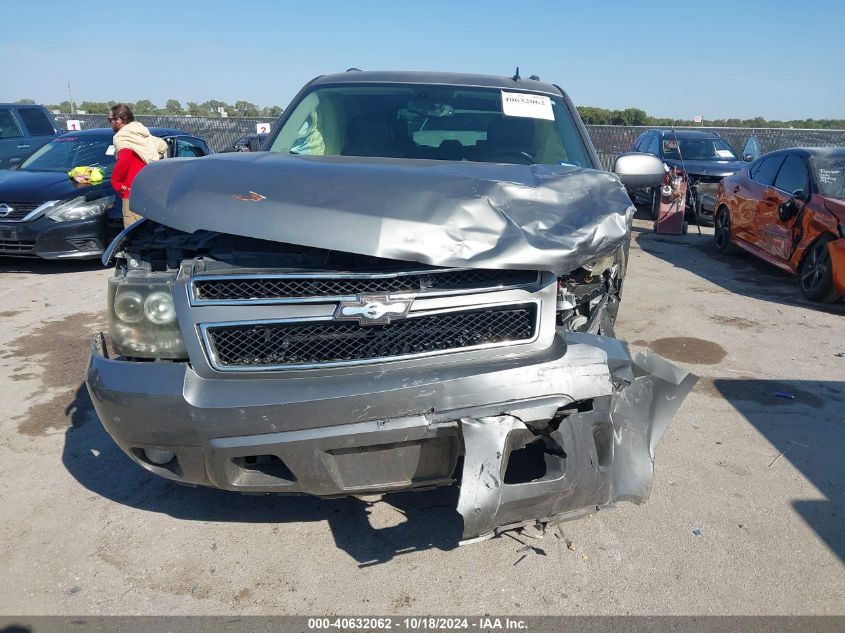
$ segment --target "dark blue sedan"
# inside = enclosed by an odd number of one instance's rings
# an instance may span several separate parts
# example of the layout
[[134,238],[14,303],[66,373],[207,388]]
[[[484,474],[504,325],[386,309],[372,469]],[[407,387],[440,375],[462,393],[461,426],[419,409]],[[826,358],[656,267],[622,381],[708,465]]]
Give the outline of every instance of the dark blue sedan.
[[[0,171],[0,256],[39,257],[46,259],[98,258],[110,241],[122,228],[120,203],[109,181],[116,159],[112,144],[113,132],[108,127],[65,133],[42,147],[13,169]],[[150,128],[150,133],[168,141],[168,157],[200,157],[211,153],[205,141],[176,129]],[[79,184],[69,178],[68,171],[77,166],[99,167],[105,176],[101,183],[90,185]]]

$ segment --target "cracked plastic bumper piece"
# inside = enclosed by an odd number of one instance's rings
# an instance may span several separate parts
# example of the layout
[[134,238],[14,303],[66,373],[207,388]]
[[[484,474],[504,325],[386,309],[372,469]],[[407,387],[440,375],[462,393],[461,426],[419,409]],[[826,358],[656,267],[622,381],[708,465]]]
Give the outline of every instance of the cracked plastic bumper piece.
[[[619,500],[644,501],[650,490],[656,443],[697,379],[653,354],[632,359],[624,342],[594,335],[571,333],[537,356],[489,361],[483,366],[444,367],[315,378],[306,389],[298,378],[220,379],[198,377],[187,363],[147,363],[108,358],[100,341],[94,345],[86,383],[103,426],[132,460],[153,473],[181,482],[243,492],[300,493],[329,496],[386,492],[451,484],[460,475],[459,511],[464,519],[464,540],[491,534],[506,526],[569,518]],[[175,455],[167,465],[148,459],[152,453]]]
[[[466,452],[458,508],[464,520],[464,539],[470,539],[493,534],[496,530],[534,522],[554,522],[578,516],[620,500],[642,503],[649,495],[654,467],[655,448],[676,411],[697,381],[696,377],[676,367],[654,354],[630,358],[624,345],[613,339],[601,339],[608,354],[608,365],[614,393],[583,400],[558,410],[553,419],[538,426],[536,422],[527,424],[518,416],[509,414],[460,420]],[[522,458],[518,454],[536,443],[542,444]]]

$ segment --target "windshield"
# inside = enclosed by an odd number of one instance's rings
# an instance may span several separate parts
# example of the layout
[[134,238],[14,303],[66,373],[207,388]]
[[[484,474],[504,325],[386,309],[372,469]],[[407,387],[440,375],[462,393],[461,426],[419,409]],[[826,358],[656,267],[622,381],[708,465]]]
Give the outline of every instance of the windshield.
[[841,200],[845,200],[845,158],[815,158],[813,161],[814,169],[820,192],[824,196],[835,198]]
[[45,171],[66,172],[77,166],[99,167],[108,172],[115,164],[114,148],[112,146],[112,136],[77,136],[69,135],[58,137],[40,148],[22,163],[20,169],[35,171]]
[[[739,159],[724,139],[715,138],[711,139],[693,138],[664,138],[662,141],[663,157],[669,159],[698,160],[718,160],[730,161]],[[680,143],[680,154],[677,148]]]
[[375,86],[360,85],[319,88],[306,95],[287,119],[270,148],[272,152],[330,156],[357,156],[528,164],[568,164],[593,167],[588,152],[563,99],[550,96],[483,88],[411,85],[381,85]]

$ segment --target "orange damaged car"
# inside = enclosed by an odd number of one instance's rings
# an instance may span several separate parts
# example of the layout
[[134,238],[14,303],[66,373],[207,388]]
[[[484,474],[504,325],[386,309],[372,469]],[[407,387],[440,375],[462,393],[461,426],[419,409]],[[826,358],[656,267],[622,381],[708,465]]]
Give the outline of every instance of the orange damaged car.
[[797,148],[780,150],[764,155],[742,170],[722,180],[718,188],[714,221],[716,248],[724,254],[742,249],[776,266],[797,275],[802,293],[808,299],[820,302],[835,302],[845,295],[845,148]]

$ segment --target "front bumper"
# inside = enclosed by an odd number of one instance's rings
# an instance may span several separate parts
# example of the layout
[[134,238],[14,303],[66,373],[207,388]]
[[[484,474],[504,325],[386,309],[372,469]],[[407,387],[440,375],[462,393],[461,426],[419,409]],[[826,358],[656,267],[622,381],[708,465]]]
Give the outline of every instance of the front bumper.
[[[393,491],[448,484],[462,477],[458,508],[465,520],[464,538],[487,535],[504,526],[573,516],[622,499],[640,502],[649,496],[655,448],[669,421],[697,379],[653,355],[631,359],[624,342],[586,334],[569,334],[566,339],[559,334],[550,348],[533,357],[492,362],[482,370],[441,365],[420,371],[415,376],[387,371],[375,377],[341,373],[303,380],[264,378],[199,377],[187,363],[135,362],[108,358],[101,338],[95,339],[86,380],[96,411],[109,434],[136,463],[159,475],[182,482],[245,492],[306,493],[324,496]],[[173,461],[156,466],[145,456],[145,448],[174,452]],[[461,474],[457,466],[461,456],[464,462]]]
[[43,216],[28,222],[0,222],[0,256],[29,257],[39,257],[45,259],[79,259],[98,258],[102,253],[106,244],[106,217],[102,215],[87,219],[63,222],[55,222]]

